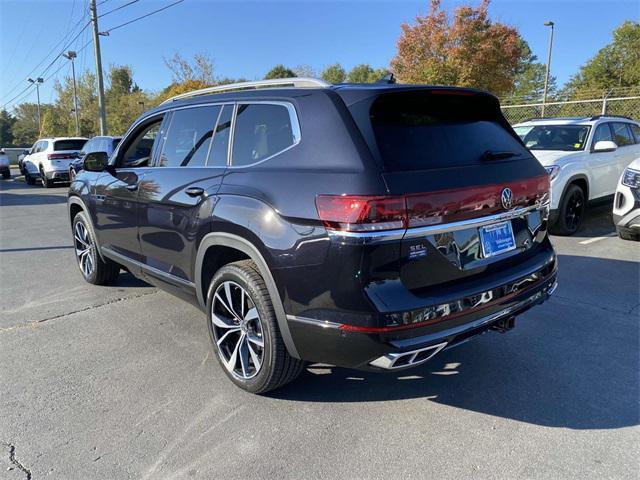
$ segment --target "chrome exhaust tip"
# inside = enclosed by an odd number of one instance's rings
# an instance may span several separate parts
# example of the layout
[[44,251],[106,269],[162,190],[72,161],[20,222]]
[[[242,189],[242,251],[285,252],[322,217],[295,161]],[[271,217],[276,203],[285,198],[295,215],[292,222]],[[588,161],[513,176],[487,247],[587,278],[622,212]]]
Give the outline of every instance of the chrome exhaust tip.
[[370,362],[371,366],[388,370],[400,369],[415,366],[424,363],[429,360],[443,349],[449,342],[444,342],[423,348],[406,352],[390,353],[380,357]]

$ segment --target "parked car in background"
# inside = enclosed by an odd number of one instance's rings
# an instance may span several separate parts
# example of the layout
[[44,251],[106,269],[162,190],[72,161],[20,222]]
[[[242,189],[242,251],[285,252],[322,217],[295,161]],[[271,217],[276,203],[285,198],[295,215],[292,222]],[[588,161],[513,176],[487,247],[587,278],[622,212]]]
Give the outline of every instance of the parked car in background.
[[613,218],[619,237],[626,240],[640,240],[640,157],[638,157],[625,169],[619,181],[614,201],[613,214]]
[[9,179],[11,175],[10,172],[10,161],[9,157],[5,153],[4,149],[0,149],[0,173],[4,179]]
[[68,208],[77,262],[85,281],[94,284],[112,283],[122,268],[195,304],[207,313],[212,348],[229,380],[247,391],[258,393],[275,389],[295,379],[308,361],[375,371],[395,371],[422,364],[445,348],[455,346],[489,330],[504,332],[513,328],[516,316],[547,299],[556,288],[556,256],[547,234],[549,176],[509,126],[494,95],[471,89],[383,84],[333,86],[318,80],[297,78],[220,86],[181,95],[142,115],[128,131],[109,160],[103,151],[86,154],[83,173],[70,186]]
[[25,172],[23,161],[30,154],[31,150],[32,149],[26,149],[22,151],[22,152],[18,157],[18,167],[19,171],[23,176]]
[[640,124],[626,117],[606,116],[597,115],[592,117],[536,119],[515,125],[514,129],[526,145],[549,173],[551,180],[551,212],[550,216],[551,232],[560,235],[571,235],[577,231],[584,217],[585,210],[588,202],[605,202],[612,201],[618,180],[625,168],[640,155]]
[[104,136],[96,136],[87,141],[76,159],[71,162],[69,170],[69,177],[72,182],[75,178],[75,176],[83,169],[83,162],[86,154],[94,152],[105,152],[109,158],[120,141],[122,137]]
[[26,183],[33,185],[37,179],[41,180],[44,187],[49,188],[59,181],[65,182],[69,181],[69,168],[71,161],[77,158],[87,139],[79,137],[59,137],[40,139],[35,143],[30,152],[23,160],[23,166]]

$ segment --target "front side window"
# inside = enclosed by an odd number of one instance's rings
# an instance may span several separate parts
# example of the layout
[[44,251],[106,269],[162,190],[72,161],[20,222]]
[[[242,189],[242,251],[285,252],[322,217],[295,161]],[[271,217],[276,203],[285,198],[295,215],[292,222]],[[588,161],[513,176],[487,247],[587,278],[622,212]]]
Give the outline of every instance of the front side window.
[[619,146],[633,145],[635,142],[629,128],[626,123],[618,122],[612,122],[612,127],[614,138],[614,142]]
[[144,167],[149,166],[151,159],[154,146],[160,139],[159,133],[163,118],[159,118],[138,131],[133,140],[126,146],[125,150],[119,159],[118,166],[128,168]]
[[206,165],[210,145],[214,127],[221,108],[220,106],[206,106],[178,110],[174,112],[159,162],[160,167],[182,167],[186,166],[195,167]]
[[593,141],[592,143],[594,147],[596,143],[600,141],[614,141],[612,136],[610,127],[609,123],[599,124],[595,131]]
[[296,140],[288,108],[283,105],[269,104],[238,104],[233,144],[232,165],[237,166],[250,165],[272,156],[295,144]]
[[590,127],[579,125],[539,125],[532,127],[515,127],[515,130],[529,150],[543,150],[574,151],[583,150],[587,139]]

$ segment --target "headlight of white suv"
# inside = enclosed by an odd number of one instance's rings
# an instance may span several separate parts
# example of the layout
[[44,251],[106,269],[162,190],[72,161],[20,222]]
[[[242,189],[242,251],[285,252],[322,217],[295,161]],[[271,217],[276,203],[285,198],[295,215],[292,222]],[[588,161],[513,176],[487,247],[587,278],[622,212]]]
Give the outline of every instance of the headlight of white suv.
[[560,167],[556,165],[546,166],[545,168],[550,177],[550,181],[552,181],[558,176],[560,169]]
[[626,168],[623,174],[622,179],[622,184],[629,187],[634,188],[640,188],[640,171],[633,170],[629,168]]

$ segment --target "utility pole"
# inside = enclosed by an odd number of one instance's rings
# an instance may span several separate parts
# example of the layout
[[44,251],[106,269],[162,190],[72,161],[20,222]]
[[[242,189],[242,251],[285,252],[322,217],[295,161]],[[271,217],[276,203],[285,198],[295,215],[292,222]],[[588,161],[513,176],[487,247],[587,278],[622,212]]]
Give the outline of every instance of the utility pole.
[[550,76],[550,71],[552,48],[553,43],[554,27],[554,22],[548,21],[543,24],[546,26],[551,27],[550,31],[550,35],[548,51],[548,57],[547,61],[544,88],[542,107],[541,111],[541,115],[544,119],[545,113],[545,105],[547,101],[548,87],[549,80]]
[[74,107],[76,130],[76,135],[80,137],[80,126],[79,119],[78,102],[76,86],[75,68],[74,64],[74,60],[77,56],[77,53],[74,51],[68,51],[67,54],[63,54],[63,56],[71,61],[72,65],[73,90],[74,100]]
[[40,103],[39,88],[39,84],[43,83],[44,82],[43,78],[37,76],[36,80],[31,79],[33,78],[28,78],[28,82],[35,84],[37,93],[37,106],[38,128],[39,131],[38,134],[39,137],[41,130],[42,126],[41,119],[41,110]]
[[93,38],[96,67],[96,73],[98,84],[98,106],[100,118],[100,131],[101,135],[107,135],[107,128],[104,93],[104,84],[102,66],[100,48],[100,43],[98,25],[98,17],[97,13],[96,0],[90,0],[90,6],[93,28]]

